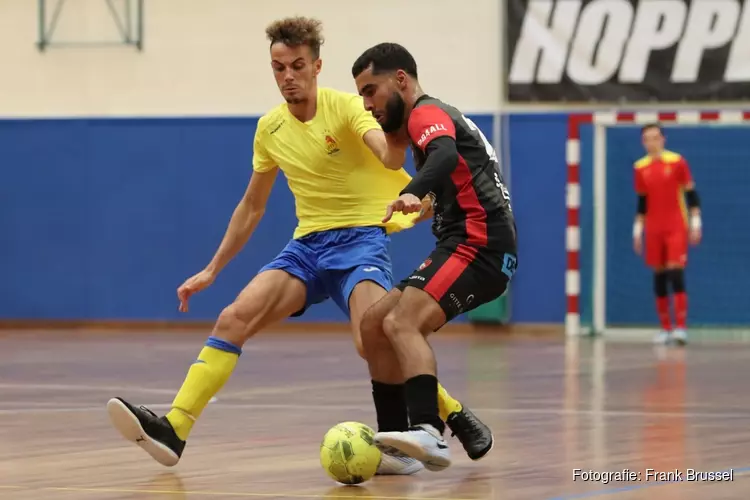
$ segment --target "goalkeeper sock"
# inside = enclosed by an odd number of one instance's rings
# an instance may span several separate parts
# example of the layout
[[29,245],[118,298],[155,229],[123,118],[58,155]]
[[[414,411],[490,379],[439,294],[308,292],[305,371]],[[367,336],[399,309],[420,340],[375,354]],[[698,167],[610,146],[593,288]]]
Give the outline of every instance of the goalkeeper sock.
[[684,270],[679,268],[677,269],[672,269],[668,271],[674,294],[674,301],[676,325],[679,329],[686,329],[687,309],[687,296],[685,286]]
[[674,300],[675,312],[676,324],[677,328],[682,329],[686,329],[687,309],[688,300],[686,292],[680,292],[674,294]]
[[672,326],[670,316],[670,311],[668,293],[668,274],[664,271],[658,271],[654,273],[654,290],[656,297],[656,306],[657,312],[661,326],[664,331],[671,331]]
[[670,309],[669,298],[666,296],[662,297],[657,297],[656,299],[657,311],[660,323],[663,330],[668,332],[672,330],[672,325],[670,315]]

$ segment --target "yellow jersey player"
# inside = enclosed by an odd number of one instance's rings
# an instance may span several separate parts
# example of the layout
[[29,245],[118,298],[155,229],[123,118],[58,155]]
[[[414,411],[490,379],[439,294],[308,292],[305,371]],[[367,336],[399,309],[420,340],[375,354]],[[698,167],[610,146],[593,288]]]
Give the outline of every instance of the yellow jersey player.
[[[254,140],[253,174],[245,193],[234,212],[225,235],[215,255],[206,268],[187,280],[178,290],[181,311],[187,311],[189,297],[209,286],[227,263],[242,249],[261,219],[279,168],[283,171],[295,200],[298,225],[290,242],[273,261],[264,267],[231,304],[222,311],[212,332],[198,356],[166,415],[159,417],[145,407],[137,407],[118,397],[107,402],[110,419],[122,436],[144,449],[157,461],[166,466],[177,465],[195,421],[211,399],[230,378],[246,341],[260,330],[288,317],[301,315],[310,306],[330,298],[349,316],[358,352],[363,353],[359,327],[364,312],[383,297],[392,287],[391,260],[388,252],[389,234],[411,227],[415,221],[402,214],[383,223],[383,209],[411,179],[403,168],[407,144],[391,144],[372,114],[365,110],[360,96],[316,86],[321,67],[320,48],[323,41],[320,21],[300,17],[280,20],[267,27],[273,73],[285,102],[260,118]],[[490,430],[439,386],[441,413],[472,458],[479,459],[489,450]],[[409,425],[403,384],[379,384],[374,390],[387,395],[378,411],[379,431],[406,431]],[[384,455],[378,474],[412,474],[424,468],[420,462],[404,456]]]

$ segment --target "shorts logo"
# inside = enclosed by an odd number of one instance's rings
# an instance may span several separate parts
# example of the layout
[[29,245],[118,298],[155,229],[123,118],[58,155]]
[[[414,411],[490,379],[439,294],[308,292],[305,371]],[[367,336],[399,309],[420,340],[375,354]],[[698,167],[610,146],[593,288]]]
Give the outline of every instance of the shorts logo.
[[475,297],[473,294],[470,294],[466,299],[466,305],[469,306],[473,301]]
[[362,272],[376,272],[381,270],[379,268],[370,266],[370,267],[363,268]]
[[421,271],[430,265],[431,265],[432,261],[430,258],[428,258],[419,266],[418,271]]
[[463,305],[458,299],[454,293],[450,293],[449,297],[453,303],[459,313],[463,311]]
[[503,263],[501,271],[510,279],[514,274],[517,268],[517,259],[514,255],[506,253],[504,257]]
[[426,281],[426,278],[422,276],[418,275],[413,275],[408,278],[409,280],[413,280]]

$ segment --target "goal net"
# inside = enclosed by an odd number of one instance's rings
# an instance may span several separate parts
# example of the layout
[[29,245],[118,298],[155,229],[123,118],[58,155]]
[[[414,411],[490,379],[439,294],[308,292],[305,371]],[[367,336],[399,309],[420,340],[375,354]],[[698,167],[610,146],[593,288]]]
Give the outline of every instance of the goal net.
[[633,179],[633,163],[645,155],[640,136],[642,124],[658,121],[663,127],[668,149],[684,156],[690,166],[702,204],[703,242],[690,249],[685,277],[688,294],[688,328],[691,338],[750,337],[750,202],[750,111],[599,113],[570,115],[567,149],[567,255],[566,285],[567,303],[566,329],[567,335],[626,333],[652,334],[659,329],[654,299],[652,273],[632,248],[632,228],[637,202]]

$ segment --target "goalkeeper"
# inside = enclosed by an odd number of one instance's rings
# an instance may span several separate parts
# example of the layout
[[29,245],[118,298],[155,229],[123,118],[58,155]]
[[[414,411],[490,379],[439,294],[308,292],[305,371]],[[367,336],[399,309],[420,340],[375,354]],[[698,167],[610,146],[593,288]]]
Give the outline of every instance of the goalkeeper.
[[[655,342],[663,344],[673,342],[683,346],[687,341],[686,327],[688,304],[684,273],[687,262],[688,242],[696,246],[701,241],[701,212],[699,198],[686,160],[679,154],[665,149],[665,138],[659,124],[649,124],[642,128],[642,141],[647,155],[634,164],[635,187],[638,197],[638,206],[633,233],[635,251],[640,255],[644,250],[644,235],[645,239],[645,262],[654,272],[654,289],[661,330],[655,338]],[[673,293],[675,314],[674,329],[670,315],[669,287]]]

